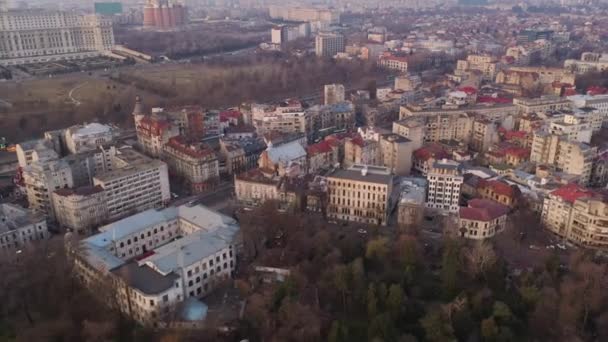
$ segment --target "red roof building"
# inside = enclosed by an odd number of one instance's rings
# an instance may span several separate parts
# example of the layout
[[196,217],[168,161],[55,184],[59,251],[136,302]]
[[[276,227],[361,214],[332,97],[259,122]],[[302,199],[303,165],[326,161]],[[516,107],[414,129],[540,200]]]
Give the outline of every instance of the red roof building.
[[520,189],[515,185],[510,185],[502,181],[496,180],[480,180],[477,191],[478,195],[482,198],[492,200],[509,207],[512,208],[516,207],[518,200],[521,195]]
[[485,199],[473,199],[468,202],[468,207],[461,207],[459,211],[459,232],[462,237],[466,238],[479,240],[489,238],[504,230],[506,223],[506,218],[510,208],[491,200]]
[[566,202],[573,204],[577,199],[585,197],[590,197],[594,195],[593,191],[586,189],[576,184],[569,184],[565,186],[551,192],[551,195],[559,197]]

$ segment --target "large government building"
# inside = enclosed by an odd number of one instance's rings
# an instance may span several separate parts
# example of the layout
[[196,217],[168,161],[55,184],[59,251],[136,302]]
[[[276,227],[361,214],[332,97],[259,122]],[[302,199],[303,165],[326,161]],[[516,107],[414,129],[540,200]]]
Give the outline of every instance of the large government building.
[[94,15],[85,15],[74,12],[35,10],[8,10],[2,11],[0,8],[0,65],[14,65],[99,56],[111,50],[114,44],[114,38],[111,20]]

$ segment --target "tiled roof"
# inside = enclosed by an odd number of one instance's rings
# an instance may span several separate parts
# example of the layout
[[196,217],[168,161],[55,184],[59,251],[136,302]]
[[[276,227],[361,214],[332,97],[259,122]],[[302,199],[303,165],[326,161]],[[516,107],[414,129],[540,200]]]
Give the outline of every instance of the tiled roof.
[[468,202],[469,207],[461,207],[459,211],[460,218],[463,219],[488,222],[496,219],[508,213],[509,208],[501,204],[491,200],[483,199],[474,199]]
[[565,186],[551,192],[551,195],[556,196],[561,198],[565,201],[570,203],[574,203],[578,199],[584,197],[589,197],[595,194],[594,192],[584,188],[576,184],[569,184]]
[[496,180],[482,180],[479,184],[480,189],[481,188],[485,188],[489,187],[492,188],[493,192],[500,195],[504,195],[510,197],[514,197],[516,191],[514,187],[506,183]]
[[309,156],[315,155],[323,153],[328,153],[332,151],[332,145],[330,142],[326,141],[322,141],[318,143],[311,145],[306,148]]
[[449,154],[438,144],[428,144],[414,151],[414,157],[419,160],[426,161],[432,158],[437,159],[450,158]]

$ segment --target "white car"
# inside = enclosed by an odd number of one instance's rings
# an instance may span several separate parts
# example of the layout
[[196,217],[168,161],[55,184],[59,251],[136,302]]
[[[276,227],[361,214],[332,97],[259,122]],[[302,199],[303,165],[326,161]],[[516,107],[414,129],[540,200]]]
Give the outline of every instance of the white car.
[[540,250],[540,248],[534,245],[530,245],[529,248],[533,250]]
[[548,245],[547,244],[546,249],[555,249],[555,246],[553,245]]
[[367,234],[367,231],[363,229],[359,229],[358,232],[358,233],[363,234]]
[[329,224],[337,224],[337,222],[332,220],[333,221],[328,221]]
[[566,246],[563,244],[556,244],[557,247],[562,250],[566,250]]

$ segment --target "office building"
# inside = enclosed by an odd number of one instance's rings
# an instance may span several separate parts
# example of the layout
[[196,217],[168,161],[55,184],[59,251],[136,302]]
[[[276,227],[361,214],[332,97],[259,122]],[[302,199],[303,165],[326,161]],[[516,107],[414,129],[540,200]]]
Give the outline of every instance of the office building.
[[577,74],[584,74],[590,72],[600,72],[608,70],[608,54],[603,53],[584,52],[586,53],[582,53],[580,60],[568,59],[564,62],[564,68],[572,71]]
[[333,57],[340,52],[345,52],[345,38],[342,34],[338,33],[330,32],[322,32],[316,35],[315,42],[315,49],[317,57]]
[[109,220],[114,220],[152,208],[159,208],[165,205],[170,199],[170,193],[167,164],[159,160],[152,159],[130,148],[121,148],[113,158],[114,167],[112,171],[104,172],[93,177],[93,185],[102,187],[106,193]]
[[72,12],[37,10],[14,10],[4,12],[0,11],[0,65],[6,66],[63,60],[68,60],[100,56],[111,52],[114,45],[114,37],[111,19],[104,18],[96,15],[84,15]]
[[458,212],[461,188],[463,181],[463,177],[460,163],[451,160],[443,159],[435,162],[429,171],[427,177],[429,183],[427,200],[426,204],[427,208],[435,209],[441,211],[454,213]]
[[327,212],[328,218],[385,226],[388,220],[388,214],[391,210],[393,187],[393,177],[387,168],[373,166],[355,165],[347,170],[338,170],[327,176],[328,195],[329,199]]

